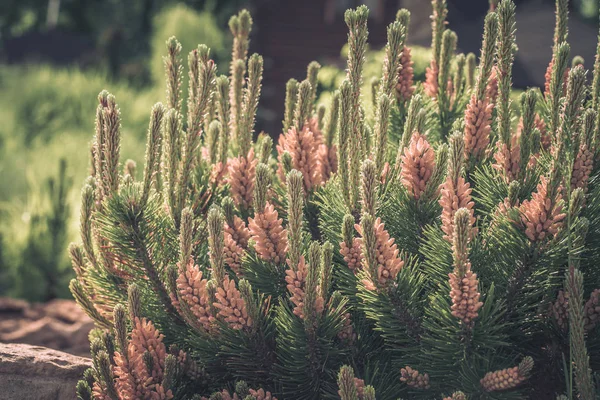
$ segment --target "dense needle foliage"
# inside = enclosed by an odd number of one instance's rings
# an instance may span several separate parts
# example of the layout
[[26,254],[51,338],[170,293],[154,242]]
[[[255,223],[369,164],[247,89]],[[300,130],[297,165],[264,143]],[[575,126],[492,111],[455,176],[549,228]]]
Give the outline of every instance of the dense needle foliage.
[[373,105],[362,103],[363,71],[368,35],[368,9],[364,6],[345,12],[349,44],[347,76],[327,106],[315,104],[318,63],[308,65],[306,79],[288,81],[282,133],[274,147],[272,138],[254,135],[254,119],[260,97],[263,61],[259,55],[248,55],[252,19],[245,10],[230,19],[234,48],[228,76],[218,74],[208,48],[202,45],[188,54],[189,97],[182,99],[183,64],[180,45],[174,37],[167,41],[166,69],[167,99],[151,108],[145,163],[140,167],[119,160],[121,114],[114,95],[99,93],[90,175],[82,191],[81,242],[69,249],[77,276],[70,284],[74,296],[99,327],[91,335],[94,364],[77,387],[81,399],[344,399],[505,399],[596,398],[600,365],[600,188],[597,164],[600,135],[600,57],[589,75],[577,57],[570,64],[567,37],[567,0],[557,0],[557,23],[545,94],[536,88],[524,92],[515,106],[511,97],[511,73],[515,52],[515,6],[511,0],[494,1],[485,22],[480,56],[456,54],[457,35],[446,27],[446,1],[432,0],[432,58],[423,83],[413,77],[410,47],[406,46],[410,13],[402,9],[389,27],[381,78],[373,82]]

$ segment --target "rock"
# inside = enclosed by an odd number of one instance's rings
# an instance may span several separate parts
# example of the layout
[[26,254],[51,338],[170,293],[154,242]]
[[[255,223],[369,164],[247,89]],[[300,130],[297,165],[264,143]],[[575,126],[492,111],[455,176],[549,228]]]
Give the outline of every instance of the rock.
[[89,352],[88,334],[93,327],[93,322],[79,307],[73,300],[53,300],[47,303],[38,303],[30,304],[21,300],[17,300],[6,298],[0,298],[0,342],[13,343],[24,343],[52,348],[77,355],[87,356]]
[[0,344],[0,400],[23,400],[27,399],[44,400],[76,400],[76,384],[87,368],[91,366],[91,360],[43,347],[23,344]]

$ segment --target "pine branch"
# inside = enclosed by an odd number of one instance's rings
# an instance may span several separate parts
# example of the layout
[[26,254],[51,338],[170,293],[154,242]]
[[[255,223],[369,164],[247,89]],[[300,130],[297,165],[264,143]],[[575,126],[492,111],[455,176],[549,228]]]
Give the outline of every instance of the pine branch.
[[238,137],[239,146],[241,155],[246,156],[251,146],[257,108],[261,90],[261,85],[263,69],[263,60],[261,56],[253,53],[248,62],[248,82],[243,101],[242,108],[241,124],[240,133]]
[[181,44],[177,41],[175,37],[170,37],[166,43],[167,51],[168,55],[163,58],[167,85],[167,105],[168,109],[173,109],[180,113],[181,113],[181,89],[183,69],[182,63],[180,57],[179,58],[182,49]]
[[548,126],[549,130],[552,134],[555,141],[558,137],[560,106],[560,100],[562,96],[563,81],[563,77],[567,67],[568,60],[567,60],[570,49],[570,46],[566,43],[561,43],[557,48],[554,59],[552,69],[550,86],[549,111],[550,118]]
[[432,0],[432,6],[433,12],[431,17],[432,33],[432,44],[431,46],[435,61],[438,66],[440,65],[440,60],[442,43],[442,39],[445,29],[446,22],[447,10],[446,0]]
[[169,206],[172,218],[175,222],[175,225],[178,226],[180,214],[177,204],[177,194],[179,185],[177,173],[179,164],[181,157],[181,136],[182,128],[181,115],[175,109],[171,109],[165,114],[164,131],[165,144],[164,159],[162,165],[162,176],[165,177],[165,197]]
[[296,269],[300,259],[302,239],[303,217],[304,202],[303,181],[302,174],[296,170],[292,170],[287,176],[288,200],[288,244],[289,264],[292,269]]
[[286,85],[285,108],[283,124],[283,132],[287,132],[293,124],[294,114],[296,107],[297,100],[299,88],[299,84],[297,80],[292,78],[288,81]]
[[497,125],[497,134],[503,144],[510,150],[511,146],[510,140],[511,136],[510,128],[511,110],[510,92],[512,83],[512,66],[516,49],[515,40],[516,23],[515,22],[515,6],[512,0],[503,0],[498,7],[498,23],[499,21],[497,52],[497,65],[499,77],[498,88]]
[[336,135],[338,129],[338,125],[340,109],[340,92],[336,90],[333,94],[330,107],[330,111],[325,130],[326,134],[326,143],[329,149],[333,145]]
[[486,15],[485,19],[484,28],[483,40],[481,48],[481,55],[476,84],[476,94],[478,100],[483,100],[487,86],[488,80],[493,66],[496,47],[496,38],[498,34],[498,18],[497,14],[492,12]]
[[307,70],[307,75],[306,79],[310,84],[311,90],[309,98],[310,105],[314,105],[316,98],[317,86],[318,82],[317,77],[321,66],[317,61],[313,61],[308,64]]
[[298,89],[297,101],[295,110],[294,115],[294,122],[293,124],[298,131],[302,130],[310,117],[312,106],[312,99],[311,101],[312,89],[313,91],[311,84],[308,80],[304,80],[299,84]]
[[[363,120],[360,103],[363,69],[365,58],[366,46],[368,34],[367,25],[368,16],[369,12],[367,6],[361,6],[354,10],[347,10],[344,16],[345,22],[349,29],[348,40],[349,45],[347,78],[349,81],[351,91],[349,112],[350,134],[347,136],[349,141],[349,157],[350,163],[349,168],[350,194],[350,208],[354,209],[358,201],[358,190],[360,170],[361,151],[361,147],[364,143],[364,133]],[[341,98],[345,97],[344,92]]]
[[349,80],[344,80],[340,87],[340,96],[341,100],[340,111],[339,145],[340,165],[339,169],[342,189],[346,205],[349,211],[353,211],[355,207],[350,187],[349,160],[351,152],[352,143],[351,136],[353,134],[351,117],[352,101],[352,86]]
[[142,205],[146,202],[150,194],[151,187],[156,174],[159,173],[160,166],[162,138],[162,121],[166,110],[161,103],[156,103],[152,109],[148,131],[144,171],[144,182],[142,198]]
[[381,94],[378,101],[378,107],[376,115],[375,132],[376,141],[375,156],[375,164],[379,176],[383,169],[387,147],[389,122],[390,111],[392,104],[391,98],[385,94]]
[[226,76],[222,75],[217,78],[216,84],[217,88],[216,90],[218,106],[217,112],[219,120],[221,124],[221,140],[219,144],[219,154],[218,161],[223,165],[225,165],[227,161],[231,131],[230,121],[229,87],[229,81]]
[[586,349],[584,328],[583,311],[584,302],[583,295],[583,275],[577,268],[571,267],[567,274],[565,286],[570,295],[569,300],[569,319],[570,343],[575,371],[575,381],[577,389],[582,399],[587,400],[592,400],[595,398],[594,389],[592,378],[592,372],[589,365],[589,357]]

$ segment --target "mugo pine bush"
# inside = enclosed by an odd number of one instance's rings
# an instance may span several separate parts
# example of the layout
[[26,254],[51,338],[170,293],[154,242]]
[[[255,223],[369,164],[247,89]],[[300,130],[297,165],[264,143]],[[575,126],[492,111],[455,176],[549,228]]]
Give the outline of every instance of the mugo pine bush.
[[[208,48],[202,45],[188,54],[189,92],[186,115],[182,115],[181,81],[184,75],[179,42],[169,38],[165,60],[168,98],[151,109],[145,162],[137,178],[134,162],[119,162],[120,113],[116,98],[106,92],[99,93],[90,175],[82,191],[81,244],[71,244],[70,252],[77,277],[70,284],[75,298],[98,325],[91,335],[93,364],[77,387],[80,399],[473,399],[596,399],[600,366],[600,178],[598,166],[600,131],[600,56],[596,58],[591,82],[579,58],[570,64],[567,37],[567,0],[558,0],[556,31],[545,93],[530,88],[513,103],[510,74],[515,53],[515,6],[511,0],[494,3],[485,19],[481,56],[456,54],[457,36],[446,27],[446,1],[432,0],[433,55],[424,83],[413,79],[410,47],[405,46],[410,13],[402,9],[389,27],[381,78],[373,83],[374,105],[361,102],[362,71],[368,37],[368,10],[364,6],[345,12],[349,46],[347,76],[327,107],[314,104],[319,63],[310,63],[304,81],[288,81],[282,132],[275,147],[267,135],[254,140],[254,121],[261,90],[263,59],[257,54],[247,57],[252,20],[245,10],[230,19],[234,51],[228,76],[218,74]],[[373,119],[364,111],[373,105]]]

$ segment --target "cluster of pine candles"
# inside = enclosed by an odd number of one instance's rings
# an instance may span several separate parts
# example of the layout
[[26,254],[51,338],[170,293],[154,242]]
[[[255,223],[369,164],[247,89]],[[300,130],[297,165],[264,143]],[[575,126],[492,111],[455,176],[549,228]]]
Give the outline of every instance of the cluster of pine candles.
[[600,168],[600,58],[597,54],[591,80],[579,56],[570,61],[567,39],[567,0],[557,0],[556,27],[545,90],[529,89],[516,98],[511,95],[511,71],[515,53],[515,6],[511,0],[492,1],[485,22],[479,62],[473,54],[456,54],[457,36],[446,27],[446,0],[432,0],[432,59],[424,82],[414,82],[410,48],[405,45],[411,13],[402,8],[389,26],[381,77],[372,82],[373,105],[361,102],[369,10],[363,6],[345,13],[348,35],[347,76],[327,106],[316,104],[318,62],[309,64],[305,81],[288,81],[283,130],[274,149],[272,138],[261,133],[254,141],[255,116],[261,91],[263,58],[248,53],[252,19],[245,10],[230,19],[234,42],[229,75],[219,75],[206,45],[189,52],[187,100],[182,93],[183,69],[181,47],[175,38],[168,39],[165,66],[168,91],[165,104],[157,103],[151,111],[144,168],[138,173],[134,161],[119,161],[121,113],[113,95],[100,92],[90,174],[82,191],[81,242],[69,248],[77,278],[70,283],[74,298],[98,325],[90,336],[93,364],[76,387],[80,400],[163,399],[361,399],[596,399],[600,373]]

